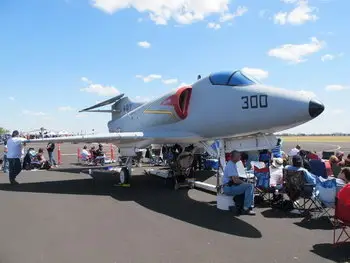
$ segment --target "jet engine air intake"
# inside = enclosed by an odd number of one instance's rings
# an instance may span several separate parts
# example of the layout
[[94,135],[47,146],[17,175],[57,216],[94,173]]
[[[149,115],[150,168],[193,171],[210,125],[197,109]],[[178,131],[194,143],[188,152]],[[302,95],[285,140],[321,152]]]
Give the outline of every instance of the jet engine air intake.
[[192,92],[192,87],[190,86],[184,86],[177,90],[175,94],[171,96],[164,101],[163,101],[162,105],[166,105],[173,106],[176,114],[179,118],[183,120],[183,119],[187,118],[188,114],[189,105]]

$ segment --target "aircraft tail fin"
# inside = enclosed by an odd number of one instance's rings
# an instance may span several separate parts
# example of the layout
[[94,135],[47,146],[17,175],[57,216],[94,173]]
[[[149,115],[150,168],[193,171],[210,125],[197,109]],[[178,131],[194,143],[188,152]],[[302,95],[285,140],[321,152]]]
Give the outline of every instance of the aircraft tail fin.
[[112,120],[118,119],[120,118],[124,115],[142,105],[144,103],[138,103],[131,101],[128,97],[124,97],[115,103],[114,103],[111,108],[112,116]]
[[[143,104],[144,103],[136,103],[131,101],[128,97],[124,97],[124,93],[119,95],[89,107],[79,111],[80,112],[92,112],[107,113],[111,113],[112,115],[112,120],[118,119],[127,113]],[[96,109],[98,108],[112,104],[111,109],[100,110]]]

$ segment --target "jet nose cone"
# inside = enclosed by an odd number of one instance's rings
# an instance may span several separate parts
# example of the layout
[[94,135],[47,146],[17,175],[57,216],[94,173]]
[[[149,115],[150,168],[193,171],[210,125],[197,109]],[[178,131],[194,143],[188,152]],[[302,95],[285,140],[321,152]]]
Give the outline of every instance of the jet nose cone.
[[311,118],[315,118],[319,116],[324,110],[325,109],[324,105],[320,102],[316,100],[312,99],[309,103],[309,116],[310,114]]

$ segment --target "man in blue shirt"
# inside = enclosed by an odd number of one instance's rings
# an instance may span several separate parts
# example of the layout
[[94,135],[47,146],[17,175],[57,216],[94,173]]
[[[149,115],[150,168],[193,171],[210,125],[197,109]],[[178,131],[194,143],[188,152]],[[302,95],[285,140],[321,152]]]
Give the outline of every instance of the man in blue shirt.
[[317,176],[309,172],[307,169],[303,168],[303,161],[301,156],[299,155],[294,155],[292,159],[292,164],[294,165],[287,165],[284,169],[298,171],[303,171],[305,177],[306,183],[316,185],[316,178]]
[[231,151],[231,159],[228,161],[224,170],[224,174],[222,179],[223,185],[223,190],[225,194],[233,196],[243,194],[245,195],[244,199],[244,203],[243,212],[249,215],[255,215],[255,212],[251,208],[253,207],[254,197],[254,187],[251,183],[246,183],[239,178],[238,170],[236,165],[240,160],[240,153],[237,151]]
[[281,138],[278,138],[276,146],[272,149],[273,158],[282,158],[282,149],[281,151],[282,146],[282,142]]

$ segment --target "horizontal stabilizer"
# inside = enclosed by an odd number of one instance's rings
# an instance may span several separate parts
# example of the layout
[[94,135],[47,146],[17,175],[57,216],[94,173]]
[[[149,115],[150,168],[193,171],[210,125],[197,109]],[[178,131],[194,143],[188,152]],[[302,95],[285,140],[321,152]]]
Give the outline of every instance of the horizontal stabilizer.
[[[79,111],[80,112],[84,112],[94,109],[101,107],[106,106],[115,102],[121,99],[124,95],[125,94],[121,94],[112,98],[99,103],[95,105],[84,109]],[[110,111],[109,111],[107,112],[112,112]]]
[[119,113],[122,111],[118,110],[84,110],[84,112],[93,112],[97,113],[95,112],[104,113]]

